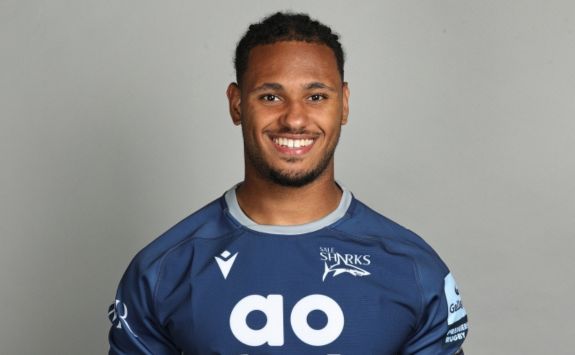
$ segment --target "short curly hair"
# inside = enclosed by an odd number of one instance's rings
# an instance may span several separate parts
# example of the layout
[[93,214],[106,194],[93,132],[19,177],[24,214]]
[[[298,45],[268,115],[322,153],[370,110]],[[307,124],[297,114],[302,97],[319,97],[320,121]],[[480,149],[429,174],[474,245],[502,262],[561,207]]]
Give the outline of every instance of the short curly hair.
[[335,56],[338,68],[342,81],[344,76],[344,65],[345,55],[341,44],[339,41],[339,35],[333,32],[330,27],[310,18],[307,14],[300,13],[278,12],[263,19],[261,22],[250,25],[248,30],[238,43],[235,53],[234,65],[235,65],[237,83],[240,84],[243,76],[247,68],[250,50],[259,45],[271,44],[282,41],[301,41],[326,45],[331,48]]

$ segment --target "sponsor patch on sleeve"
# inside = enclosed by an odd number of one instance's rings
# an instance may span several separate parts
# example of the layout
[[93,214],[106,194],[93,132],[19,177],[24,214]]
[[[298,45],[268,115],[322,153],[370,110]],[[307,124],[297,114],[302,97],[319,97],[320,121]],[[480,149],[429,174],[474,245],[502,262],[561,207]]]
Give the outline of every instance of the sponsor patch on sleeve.
[[128,313],[128,309],[125,303],[124,303],[119,300],[115,300],[114,304],[110,305],[108,312],[108,317],[112,323],[113,328],[120,329],[127,329],[134,337],[138,337],[132,330],[129,325],[127,321]]
[[468,328],[467,321],[467,315],[464,307],[461,298],[457,285],[454,278],[450,272],[444,279],[444,290],[446,298],[448,311],[448,317],[447,321],[448,325],[448,330],[444,341],[444,345],[447,345],[463,341],[467,335]]

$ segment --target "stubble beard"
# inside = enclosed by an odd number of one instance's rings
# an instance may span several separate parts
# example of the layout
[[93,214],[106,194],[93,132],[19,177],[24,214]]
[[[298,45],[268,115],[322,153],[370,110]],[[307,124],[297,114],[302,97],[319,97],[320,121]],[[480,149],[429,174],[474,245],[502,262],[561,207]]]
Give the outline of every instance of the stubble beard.
[[[324,173],[332,160],[339,140],[340,132],[338,132],[335,144],[327,149],[325,153],[314,168],[304,171],[295,171],[287,169],[277,169],[272,166],[266,161],[261,153],[256,147],[246,143],[244,137],[244,150],[245,158],[249,161],[256,171],[261,177],[281,186],[290,187],[302,187],[314,181]],[[296,163],[300,158],[291,158],[285,161],[289,163]]]

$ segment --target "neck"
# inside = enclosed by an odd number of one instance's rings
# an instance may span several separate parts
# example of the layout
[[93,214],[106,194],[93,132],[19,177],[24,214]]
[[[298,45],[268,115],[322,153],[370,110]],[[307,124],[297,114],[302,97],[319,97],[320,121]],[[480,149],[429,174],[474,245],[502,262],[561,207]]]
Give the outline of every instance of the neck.
[[246,174],[246,178],[236,191],[237,200],[241,208],[247,216],[258,224],[275,225],[296,225],[308,223],[322,218],[336,209],[342,196],[342,192],[335,182],[332,169],[326,169],[325,173],[312,182],[302,187],[288,187],[277,184],[253,174]]

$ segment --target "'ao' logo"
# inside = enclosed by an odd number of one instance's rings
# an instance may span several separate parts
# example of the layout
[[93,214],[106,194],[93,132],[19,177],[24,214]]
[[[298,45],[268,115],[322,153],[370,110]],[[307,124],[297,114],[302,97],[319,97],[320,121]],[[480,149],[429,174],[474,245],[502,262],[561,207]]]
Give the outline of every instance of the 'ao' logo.
[[[266,343],[272,346],[284,346],[284,321],[283,296],[273,294],[266,297],[259,295],[250,295],[239,301],[232,310],[229,321],[232,332],[239,341],[249,346],[260,346]],[[316,294],[305,297],[296,303],[292,310],[290,317],[291,327],[298,338],[306,344],[314,346],[323,346],[331,343],[339,337],[344,327],[344,315],[339,305],[332,299],[324,295]],[[317,310],[323,312],[327,317],[327,324],[321,329],[314,329],[308,323],[307,318],[310,313]],[[258,310],[266,315],[266,325],[259,329],[252,329],[247,323],[247,318],[250,313]]]

